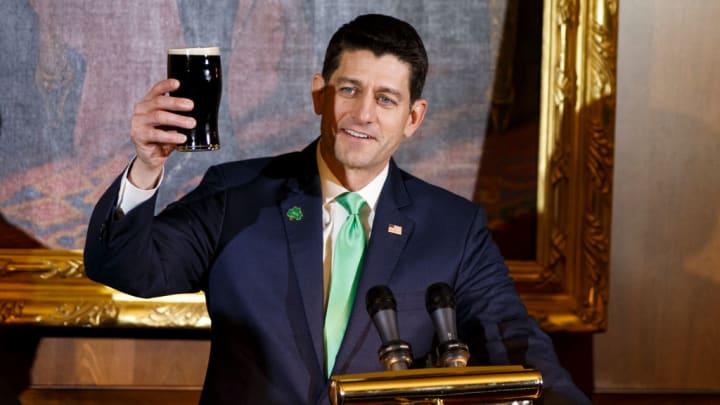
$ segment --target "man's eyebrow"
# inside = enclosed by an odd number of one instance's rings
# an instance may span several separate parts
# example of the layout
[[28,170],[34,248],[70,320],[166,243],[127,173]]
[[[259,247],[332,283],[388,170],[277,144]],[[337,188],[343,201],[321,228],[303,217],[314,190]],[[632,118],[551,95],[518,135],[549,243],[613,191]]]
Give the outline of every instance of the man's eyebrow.
[[352,84],[356,86],[361,86],[361,82],[359,80],[344,76],[341,76],[337,79],[339,83],[348,83]]
[[402,96],[401,92],[393,88],[387,87],[381,87],[379,90],[380,93],[387,93],[392,95],[396,97],[397,99],[402,100],[403,96]]

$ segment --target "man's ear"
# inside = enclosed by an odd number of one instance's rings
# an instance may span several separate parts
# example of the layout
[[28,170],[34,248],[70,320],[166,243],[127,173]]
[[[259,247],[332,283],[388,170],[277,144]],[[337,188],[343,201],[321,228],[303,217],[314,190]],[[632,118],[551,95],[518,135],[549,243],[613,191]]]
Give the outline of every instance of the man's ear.
[[428,104],[427,100],[423,99],[417,99],[411,107],[409,116],[406,125],[404,133],[405,138],[411,138],[415,132],[423,121],[425,114],[427,110]]
[[323,96],[325,88],[325,81],[321,74],[314,74],[312,82],[312,97],[313,101],[314,111],[317,115],[321,115],[323,111]]

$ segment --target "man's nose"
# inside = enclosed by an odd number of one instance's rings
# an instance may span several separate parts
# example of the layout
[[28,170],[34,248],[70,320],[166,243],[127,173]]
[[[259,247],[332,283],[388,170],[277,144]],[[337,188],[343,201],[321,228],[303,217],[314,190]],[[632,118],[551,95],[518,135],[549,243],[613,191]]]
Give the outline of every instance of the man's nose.
[[375,120],[377,110],[377,105],[374,94],[367,93],[356,99],[355,108],[355,115],[357,120],[364,122],[371,122]]

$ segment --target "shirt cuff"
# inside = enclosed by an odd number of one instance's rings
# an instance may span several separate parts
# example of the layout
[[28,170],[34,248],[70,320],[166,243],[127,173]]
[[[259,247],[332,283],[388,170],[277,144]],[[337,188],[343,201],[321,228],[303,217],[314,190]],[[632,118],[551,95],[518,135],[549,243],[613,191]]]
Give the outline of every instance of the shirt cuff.
[[123,214],[127,212],[153,197],[162,182],[164,175],[164,168],[155,188],[147,190],[138,188],[131,183],[128,179],[129,170],[134,162],[135,157],[126,168],[122,176],[118,198],[117,206]]

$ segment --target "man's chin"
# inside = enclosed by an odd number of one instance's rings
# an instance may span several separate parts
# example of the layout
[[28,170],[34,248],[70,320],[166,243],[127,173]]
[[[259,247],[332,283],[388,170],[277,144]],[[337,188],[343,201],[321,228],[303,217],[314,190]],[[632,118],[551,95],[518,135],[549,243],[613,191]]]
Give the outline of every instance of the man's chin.
[[360,169],[369,165],[371,161],[368,157],[369,154],[366,148],[359,148],[356,147],[352,148],[336,148],[335,153],[335,158],[339,163],[348,168],[356,169]]

